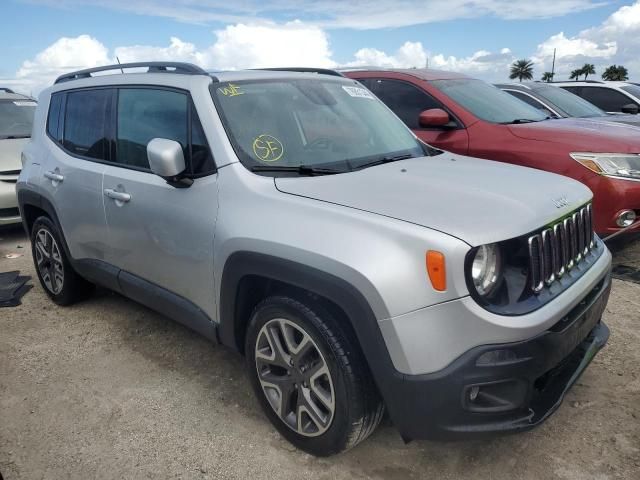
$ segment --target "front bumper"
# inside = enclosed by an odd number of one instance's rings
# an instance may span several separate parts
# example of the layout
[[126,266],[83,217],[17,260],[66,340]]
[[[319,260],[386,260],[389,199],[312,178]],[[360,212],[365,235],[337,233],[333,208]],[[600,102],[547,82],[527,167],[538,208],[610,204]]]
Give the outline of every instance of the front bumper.
[[614,178],[603,176],[598,176],[596,181],[590,186],[594,193],[593,207],[595,228],[600,236],[605,237],[623,229],[616,224],[617,215],[624,210],[634,210],[639,217],[640,215],[640,181]]
[[606,275],[564,318],[542,333],[530,339],[513,343],[486,345],[472,348],[443,370],[425,375],[405,375],[395,381],[393,398],[385,398],[393,421],[405,439],[452,439],[527,430],[539,425],[557,409],[568,391],[608,339],[609,331],[601,319],[611,288],[610,276]]
[[[12,178],[10,179],[0,178],[0,226],[3,225],[15,224],[20,223],[21,219],[19,212],[16,194],[16,181]],[[14,177],[17,181],[17,176]]]

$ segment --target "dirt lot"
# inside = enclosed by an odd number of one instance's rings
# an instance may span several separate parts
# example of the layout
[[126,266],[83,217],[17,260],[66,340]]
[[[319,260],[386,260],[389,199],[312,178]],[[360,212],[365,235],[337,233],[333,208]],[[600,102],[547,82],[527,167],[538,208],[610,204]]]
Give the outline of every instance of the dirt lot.
[[[0,271],[19,270],[34,277],[34,288],[24,297],[22,307],[0,309],[0,470],[5,479],[174,478],[279,478],[494,479],[640,479],[640,285],[616,280],[605,318],[612,331],[610,342],[571,391],[562,407],[546,424],[529,433],[483,441],[455,443],[415,442],[405,445],[388,421],[367,441],[344,455],[320,460],[295,450],[276,433],[259,410],[251,392],[240,357],[220,347],[214,347],[184,327],[117,295],[102,290],[86,302],[70,308],[58,308],[47,299],[35,277],[28,243],[20,230],[0,230]],[[640,241],[616,254],[616,262],[640,266]],[[24,255],[15,259],[4,258],[10,252]]]

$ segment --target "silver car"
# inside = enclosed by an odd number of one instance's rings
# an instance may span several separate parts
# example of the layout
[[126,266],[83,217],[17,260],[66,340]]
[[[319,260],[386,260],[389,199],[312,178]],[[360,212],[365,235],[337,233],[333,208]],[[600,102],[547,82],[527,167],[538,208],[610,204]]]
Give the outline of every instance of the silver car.
[[386,411],[404,439],[469,437],[531,429],[548,418],[609,336],[601,319],[609,294],[611,254],[592,230],[591,192],[581,183],[550,173],[447,153],[422,144],[385,105],[357,82],[332,71],[236,71],[211,74],[187,63],[149,63],[104,67],[64,75],[40,95],[33,137],[24,151],[25,165],[18,182],[18,198],[41,284],[54,302],[65,306],[87,296],[96,283],[151,307],[245,356],[248,375],[264,412],[279,432],[299,448],[316,455],[331,455],[352,447],[372,433]]
[[21,152],[31,134],[33,119],[36,103],[32,98],[15,93],[7,88],[0,88],[0,226],[21,223],[15,189],[15,185],[21,169]]

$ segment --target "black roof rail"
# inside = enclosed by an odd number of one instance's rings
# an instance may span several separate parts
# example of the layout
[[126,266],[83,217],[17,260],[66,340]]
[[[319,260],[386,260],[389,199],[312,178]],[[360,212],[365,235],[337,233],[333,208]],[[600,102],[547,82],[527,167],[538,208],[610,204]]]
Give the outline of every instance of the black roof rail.
[[8,93],[12,94],[15,93],[14,91],[8,88],[4,87],[0,87],[0,91],[5,91],[3,92]]
[[278,71],[304,72],[310,73],[314,73],[334,76],[343,77],[345,76],[341,73],[332,69],[319,68],[303,67],[276,67],[272,68],[258,68],[253,70]]
[[133,63],[127,63],[110,65],[85,69],[62,75],[55,80],[54,85],[62,82],[85,78],[91,78],[93,73],[115,70],[119,70],[123,73],[123,69],[138,68],[148,68],[147,73],[174,73],[185,74],[208,75],[206,71],[199,67],[193,64],[180,62],[137,62]]
[[600,80],[582,80],[578,79],[578,80],[573,79],[569,79],[567,80],[556,80],[549,82],[538,80],[536,80],[536,82],[541,83],[560,83],[577,82],[588,83],[603,84],[607,82]]

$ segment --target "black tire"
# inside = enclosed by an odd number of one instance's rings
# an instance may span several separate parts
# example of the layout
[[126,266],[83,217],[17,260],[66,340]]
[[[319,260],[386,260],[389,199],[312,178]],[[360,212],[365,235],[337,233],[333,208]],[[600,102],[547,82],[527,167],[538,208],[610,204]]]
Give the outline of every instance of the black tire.
[[[335,318],[311,298],[304,304],[297,300],[284,296],[273,296],[265,299],[253,311],[247,331],[245,346],[247,368],[252,386],[266,415],[281,434],[297,448],[317,456],[329,456],[350,449],[368,437],[381,421],[384,411],[384,406],[356,340],[343,329]],[[324,416],[331,419],[325,429],[312,434],[299,432],[301,423],[291,426],[283,420],[270,402],[261,382],[266,372],[273,379],[272,369],[257,365],[256,356],[262,361],[264,352],[270,352],[273,338],[268,335],[269,326],[284,324],[277,318],[286,321],[286,327],[299,336],[306,334],[311,338],[313,345],[308,350],[315,347],[320,354],[306,371],[313,371],[321,361],[326,364],[330,377],[303,382],[305,387],[310,386],[312,382],[322,382],[325,388],[330,382],[334,387],[323,390],[334,395],[333,412]],[[293,399],[288,405],[301,416],[299,392],[303,390],[301,384],[297,384]],[[294,373],[296,363],[292,360],[290,372],[279,371],[282,378],[294,375],[304,375],[304,365]],[[311,415],[307,415],[307,424],[311,430],[318,425],[311,421]],[[307,395],[312,395],[312,389],[306,388]],[[276,391],[275,403],[280,405]],[[273,372],[279,368],[274,365]],[[322,407],[322,402],[315,402]]]
[[[31,246],[35,269],[41,284],[48,296],[57,304],[63,306],[70,305],[88,297],[94,289],[94,285],[77,274],[71,265],[65,251],[62,235],[52,221],[46,215],[36,218],[31,230]],[[44,245],[49,247],[49,257],[41,253],[39,245],[43,245],[42,238],[45,238]],[[45,258],[44,264],[38,263],[41,258]],[[55,261],[50,259],[55,257]]]

